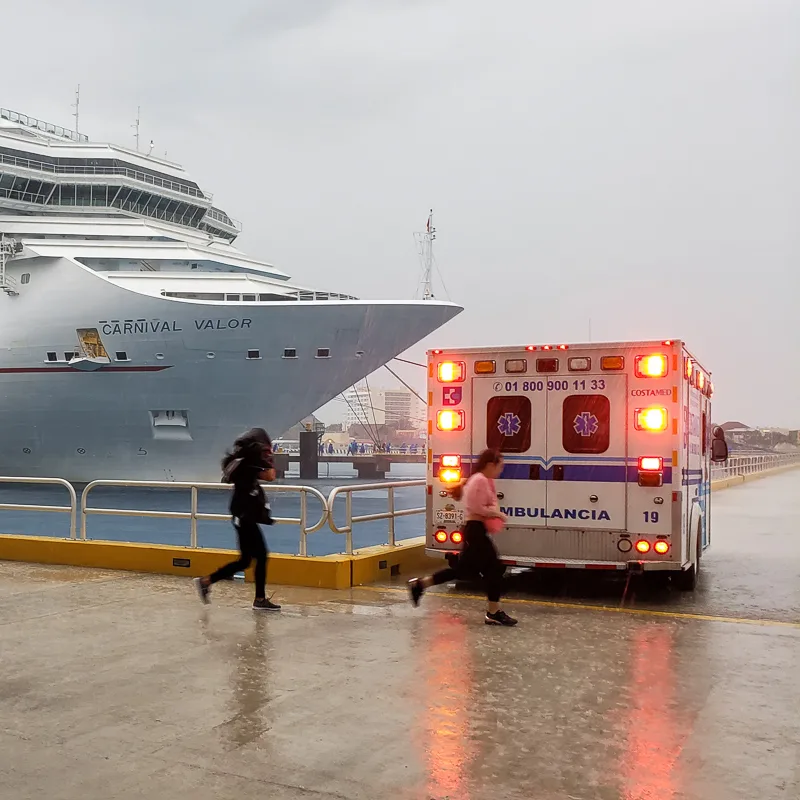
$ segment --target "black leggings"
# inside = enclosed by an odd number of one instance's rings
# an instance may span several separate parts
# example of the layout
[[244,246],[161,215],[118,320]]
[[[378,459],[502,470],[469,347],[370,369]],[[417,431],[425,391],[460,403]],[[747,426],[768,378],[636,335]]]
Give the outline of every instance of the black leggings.
[[269,552],[263,535],[257,523],[239,519],[239,524],[234,523],[238,537],[240,555],[239,559],[220,568],[209,577],[210,583],[213,584],[221,580],[231,579],[235,574],[248,568],[252,560],[256,559],[255,574],[255,598],[265,598],[265,591],[266,569]]
[[500,561],[495,545],[487,533],[484,522],[476,520],[467,521],[463,529],[464,545],[455,567],[448,567],[437,572],[432,576],[433,584],[437,585],[456,579],[468,579],[482,576],[486,585],[487,597],[490,602],[498,602],[503,592],[505,567]]

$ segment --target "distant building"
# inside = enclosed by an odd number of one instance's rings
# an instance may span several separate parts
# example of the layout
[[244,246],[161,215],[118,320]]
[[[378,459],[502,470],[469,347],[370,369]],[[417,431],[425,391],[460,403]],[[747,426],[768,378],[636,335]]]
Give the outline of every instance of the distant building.
[[344,394],[347,407],[344,427],[348,429],[355,425],[361,425],[368,428],[385,424],[386,418],[384,405],[385,401],[384,389],[368,388],[364,384],[349,388]]
[[425,407],[422,401],[408,389],[399,389],[385,390],[385,410],[387,423],[396,426],[397,428],[409,430],[424,427],[426,416]]

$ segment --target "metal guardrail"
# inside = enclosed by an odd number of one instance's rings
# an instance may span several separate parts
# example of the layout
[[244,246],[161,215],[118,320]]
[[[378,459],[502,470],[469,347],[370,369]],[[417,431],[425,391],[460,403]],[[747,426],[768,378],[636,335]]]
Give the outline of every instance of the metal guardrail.
[[[231,517],[227,514],[202,513],[198,511],[198,490],[230,490],[232,485],[219,483],[147,481],[97,480],[88,484],[82,492],[80,538],[85,541],[88,515],[94,514],[141,517],[148,517],[190,520],[190,548],[197,548],[197,520],[228,521]],[[88,497],[92,490],[100,486],[139,488],[186,489],[190,490],[190,511],[167,511],[90,507],[88,503]],[[328,507],[325,496],[314,487],[305,486],[269,484],[269,493],[300,493],[300,518],[274,518],[275,524],[291,524],[300,526],[299,556],[307,556],[307,535],[321,529],[328,519]],[[308,526],[308,495],[316,496],[322,507],[322,514],[315,524]]]
[[725,463],[712,465],[712,479],[722,479],[742,475],[754,474],[777,468],[794,464],[800,464],[800,454],[794,453],[762,453],[764,454],[731,455]]
[[[402,517],[425,514],[425,507],[401,509],[395,508],[395,489],[426,486],[426,479],[349,485],[334,488],[327,497],[311,486],[268,484],[269,493],[300,494],[300,516],[296,518],[275,518],[276,523],[300,526],[299,556],[307,556],[307,536],[322,529],[327,524],[332,532],[346,536],[345,552],[351,556],[353,552],[353,526],[357,523],[388,520],[388,545],[396,545],[395,519]],[[82,492],[80,503],[80,540],[85,541],[88,515],[101,515],[185,519],[190,520],[190,547],[198,548],[197,521],[229,521],[229,514],[202,513],[198,511],[198,493],[202,490],[231,490],[231,485],[218,483],[150,481],[97,480],[88,484]],[[190,493],[190,506],[188,511],[162,511],[156,510],[95,507],[88,506],[88,496],[98,486],[169,489],[187,489]],[[732,455],[725,464],[712,466],[712,479],[720,479],[740,475],[754,474],[785,466],[800,465],[800,454],[766,454]],[[70,514],[70,539],[77,539],[78,499],[73,485],[61,478],[0,477],[0,483],[63,486],[69,493],[71,503],[67,506],[7,503],[0,503],[0,510],[10,510],[65,513]],[[353,494],[371,491],[385,491],[387,495],[387,511],[353,516]],[[321,507],[321,514],[314,524],[309,524],[308,496],[316,497]],[[345,523],[340,527],[334,520],[334,510],[336,499],[344,495],[345,509]]]
[[77,497],[74,487],[66,480],[58,478],[12,477],[0,476],[0,483],[10,483],[40,485],[59,485],[67,489],[70,497],[70,506],[61,506],[29,504],[0,503],[0,510],[14,510],[65,513],[70,513],[70,539],[76,539],[77,525]]
[[[406,481],[388,482],[335,487],[329,495],[327,502],[329,527],[335,533],[346,535],[346,555],[352,555],[353,551],[352,530],[355,523],[385,520],[389,520],[388,543],[392,547],[396,544],[395,533],[395,518],[425,513],[425,508],[396,509],[394,503],[395,499],[394,490],[398,488],[425,486],[427,482],[424,478]],[[355,492],[387,490],[387,511],[371,514],[353,516],[352,505],[352,497]],[[337,526],[334,520],[334,505],[337,497],[344,495],[346,519],[344,527]]]

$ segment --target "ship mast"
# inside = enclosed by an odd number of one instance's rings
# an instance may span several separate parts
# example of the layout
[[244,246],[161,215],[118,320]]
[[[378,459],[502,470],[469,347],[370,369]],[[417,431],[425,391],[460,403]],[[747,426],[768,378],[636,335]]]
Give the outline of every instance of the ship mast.
[[422,300],[429,300],[434,298],[432,286],[433,256],[433,243],[436,238],[436,230],[433,224],[433,211],[431,208],[426,225],[426,231],[414,234],[417,242],[419,255],[422,265],[422,275],[420,284],[422,291]]
[[73,115],[75,119],[75,132],[79,134],[79,115],[80,93],[80,84],[78,84],[77,89],[75,93],[75,102],[71,105],[75,109]]
[[136,144],[136,151],[139,152],[140,138],[140,113],[141,109],[139,105],[137,108],[137,114],[135,122],[131,127],[134,128],[135,132],[134,136]]

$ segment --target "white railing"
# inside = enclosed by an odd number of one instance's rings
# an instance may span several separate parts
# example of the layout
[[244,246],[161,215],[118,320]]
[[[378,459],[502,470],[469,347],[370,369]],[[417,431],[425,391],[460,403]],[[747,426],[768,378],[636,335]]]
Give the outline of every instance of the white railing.
[[33,504],[0,503],[0,510],[32,511],[43,512],[70,513],[70,539],[76,539],[77,523],[77,496],[74,488],[67,480],[56,478],[12,477],[0,476],[0,483],[43,485],[59,485],[67,489],[70,499],[70,506],[61,506]]
[[726,462],[712,465],[712,479],[722,479],[735,476],[754,474],[785,466],[800,465],[800,454],[794,453],[762,453],[764,454],[731,455]]
[[[346,555],[353,555],[353,525],[357,523],[385,520],[389,521],[388,530],[388,543],[391,547],[396,545],[395,528],[395,521],[398,517],[425,514],[425,507],[402,509],[395,509],[395,489],[402,488],[423,486],[427,483],[425,479],[416,480],[349,485],[334,488],[329,495],[327,502],[329,527],[335,533],[344,534],[346,538]],[[352,501],[354,492],[387,491],[387,510],[383,512],[353,516]],[[334,511],[336,498],[344,495],[345,505],[345,525],[341,527],[334,522]]]
[[[190,548],[198,548],[197,527],[198,520],[209,521],[226,521],[230,519],[230,514],[202,513],[198,511],[198,491],[203,490],[231,490],[231,485],[218,483],[148,481],[95,480],[86,486],[81,497],[81,515],[80,538],[85,541],[88,515],[107,515],[137,517],[148,517],[174,519],[186,519],[190,521]],[[172,489],[186,489],[190,491],[190,511],[171,511],[94,507],[88,505],[89,494],[98,486],[115,487]],[[296,518],[274,518],[275,524],[291,524],[300,526],[299,556],[307,556],[307,535],[321,529],[328,520],[328,506],[324,495],[313,487],[304,486],[269,484],[269,492],[286,494],[300,493],[300,516]],[[320,503],[322,508],[320,518],[312,525],[308,524],[308,495],[314,496]]]

